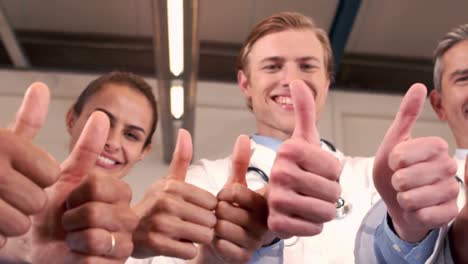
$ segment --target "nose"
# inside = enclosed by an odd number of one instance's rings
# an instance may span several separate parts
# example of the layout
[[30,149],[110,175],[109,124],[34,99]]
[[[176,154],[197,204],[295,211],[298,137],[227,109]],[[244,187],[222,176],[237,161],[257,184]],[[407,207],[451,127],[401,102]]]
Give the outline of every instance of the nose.
[[289,67],[285,65],[283,68],[281,79],[281,85],[285,87],[289,87],[289,84],[293,81],[302,79],[301,76],[300,71],[294,67]]
[[109,131],[108,137],[104,148],[105,148],[106,151],[110,153],[114,153],[119,150],[121,145],[119,133],[118,133],[117,129],[113,128],[112,127]]

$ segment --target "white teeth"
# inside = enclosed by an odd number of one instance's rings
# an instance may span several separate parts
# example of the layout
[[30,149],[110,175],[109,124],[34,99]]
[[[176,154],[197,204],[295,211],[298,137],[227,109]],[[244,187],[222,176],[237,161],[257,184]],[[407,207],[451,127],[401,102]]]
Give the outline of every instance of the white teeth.
[[99,156],[98,159],[100,162],[111,165],[117,164],[115,163],[117,162],[110,159],[106,158],[102,156]]
[[277,96],[276,98],[276,102],[280,104],[287,105],[291,105],[293,104],[292,101],[291,97],[289,97]]

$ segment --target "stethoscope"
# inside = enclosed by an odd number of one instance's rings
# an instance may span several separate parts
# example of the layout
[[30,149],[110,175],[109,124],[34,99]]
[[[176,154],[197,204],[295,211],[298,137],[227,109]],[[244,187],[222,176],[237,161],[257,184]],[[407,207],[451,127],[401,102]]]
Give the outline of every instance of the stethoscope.
[[[335,204],[336,206],[336,215],[335,219],[342,219],[348,215],[349,215],[352,209],[352,204],[348,202],[341,197],[340,196]],[[249,172],[254,172],[260,176],[264,181],[268,183],[269,182],[269,178],[267,174],[264,171],[257,167],[253,166],[249,166],[247,170]],[[336,152],[336,147],[331,143],[325,140],[321,139],[321,142],[325,143],[328,147],[328,148],[334,152]],[[339,183],[339,178],[338,181]]]

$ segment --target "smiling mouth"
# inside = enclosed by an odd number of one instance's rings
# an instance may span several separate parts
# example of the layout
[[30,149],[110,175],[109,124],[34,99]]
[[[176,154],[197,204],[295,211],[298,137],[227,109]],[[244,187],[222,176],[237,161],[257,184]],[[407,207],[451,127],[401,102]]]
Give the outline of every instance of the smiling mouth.
[[101,156],[98,156],[96,163],[97,166],[110,169],[110,168],[114,168],[119,165],[121,164],[121,163],[112,159],[104,157],[100,155]]
[[279,96],[273,96],[272,99],[274,101],[278,104],[282,105],[283,106],[293,106],[293,102],[291,97],[289,96],[281,96],[277,95]]

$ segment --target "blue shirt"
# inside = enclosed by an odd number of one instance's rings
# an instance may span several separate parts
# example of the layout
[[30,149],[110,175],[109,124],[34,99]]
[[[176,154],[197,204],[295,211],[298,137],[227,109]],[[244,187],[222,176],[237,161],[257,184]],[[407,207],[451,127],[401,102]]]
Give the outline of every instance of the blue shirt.
[[[261,248],[254,253],[252,258],[249,262],[250,264],[259,263],[266,263],[270,264],[283,263],[283,258],[284,258],[282,253],[284,249],[284,243],[282,240],[277,243]],[[278,139],[259,135],[257,134],[252,135],[252,140],[256,143],[262,145],[271,149],[277,151],[282,143],[282,141]],[[280,255],[274,254],[279,251]]]
[[276,152],[279,148],[283,141],[280,140],[275,138],[265,136],[257,135],[259,134],[255,134],[250,138],[256,143],[262,145],[271,149],[275,151]]
[[374,235],[374,249],[378,263],[404,263],[419,264],[425,263],[432,253],[439,234],[439,229],[432,230],[421,242],[415,243],[411,243],[401,240],[390,227],[388,223],[389,219],[387,214],[382,223],[378,226]]

